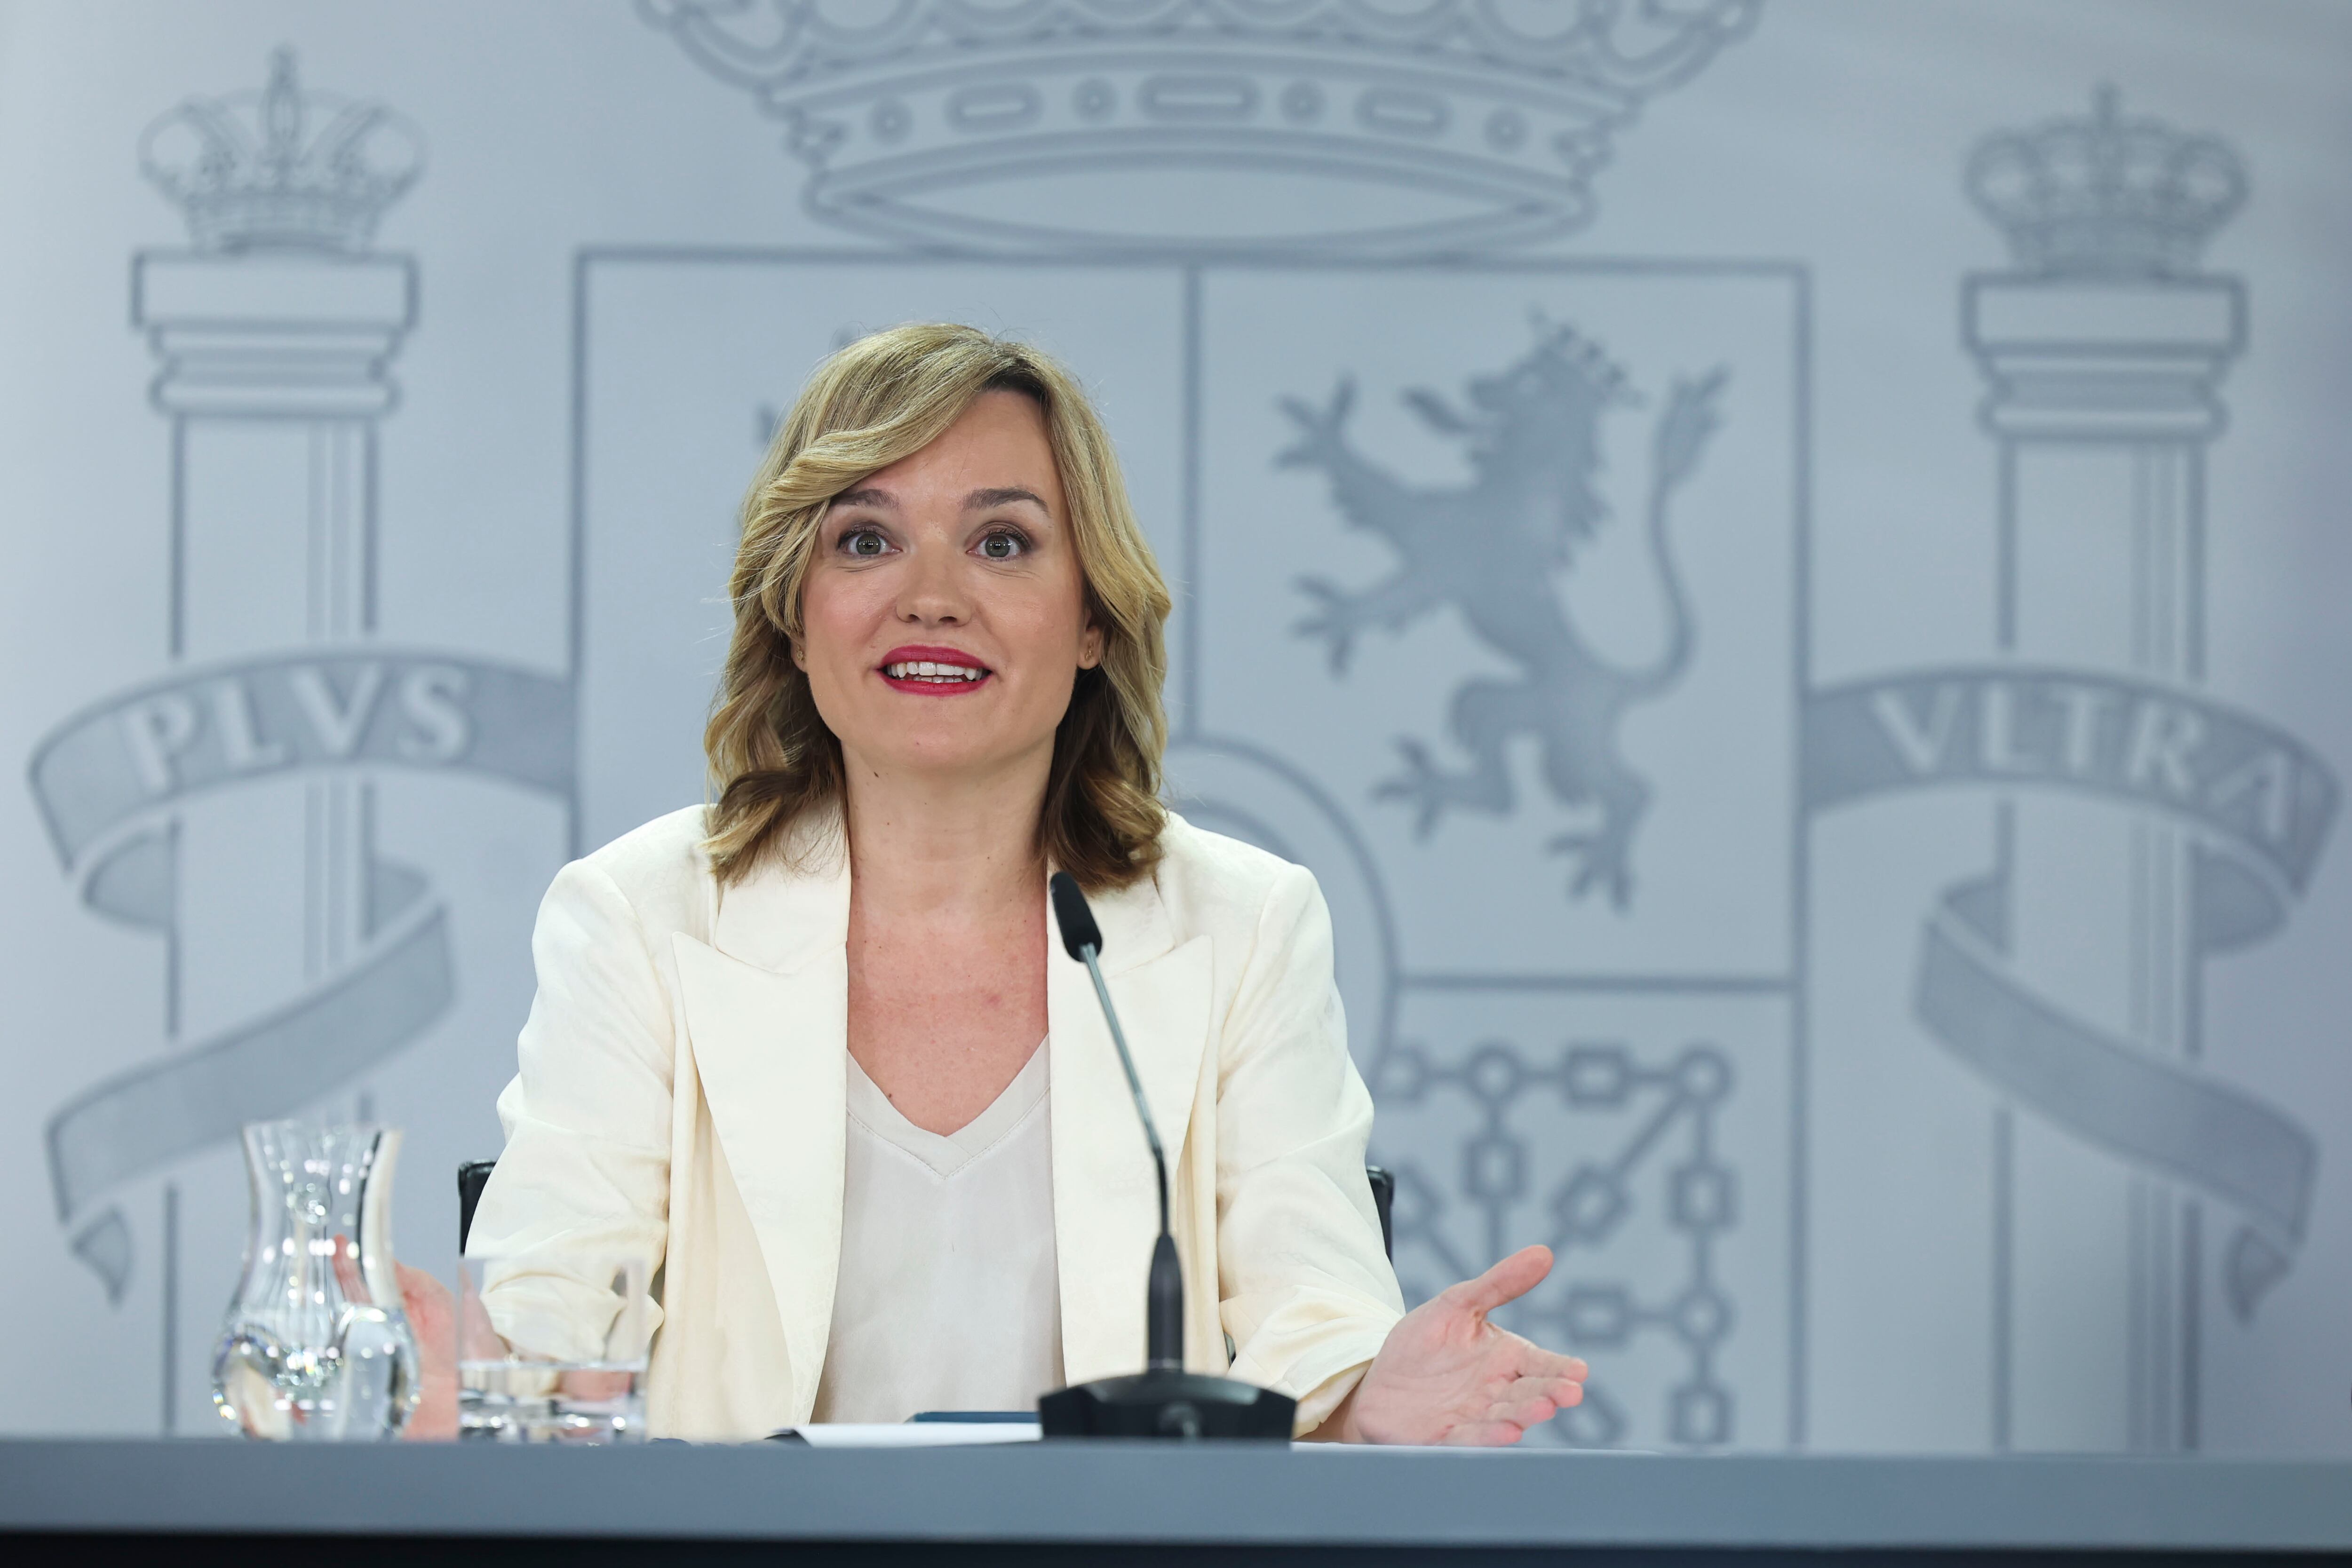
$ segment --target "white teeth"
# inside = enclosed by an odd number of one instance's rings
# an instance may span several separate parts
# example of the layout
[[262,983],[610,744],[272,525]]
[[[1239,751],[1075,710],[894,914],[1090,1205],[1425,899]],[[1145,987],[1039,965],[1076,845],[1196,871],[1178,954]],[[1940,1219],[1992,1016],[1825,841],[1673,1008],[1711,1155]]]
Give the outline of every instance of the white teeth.
[[883,672],[888,678],[926,680],[937,683],[978,681],[988,673],[983,669],[929,661],[909,661],[884,665]]

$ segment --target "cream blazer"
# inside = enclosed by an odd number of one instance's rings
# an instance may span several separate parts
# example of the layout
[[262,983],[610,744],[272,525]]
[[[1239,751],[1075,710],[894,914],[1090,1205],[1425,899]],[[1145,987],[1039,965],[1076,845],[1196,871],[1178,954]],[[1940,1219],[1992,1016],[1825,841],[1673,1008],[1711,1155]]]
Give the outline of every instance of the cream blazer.
[[[478,1256],[639,1255],[656,1274],[647,1397],[651,1433],[706,1439],[751,1438],[809,1420],[827,1346],[841,1241],[845,1132],[848,867],[836,850],[815,874],[769,868],[722,892],[702,854],[703,808],[667,815],[562,870],[545,898],[532,939],[539,989],[520,1039],[520,1071],[498,1102],[508,1141],[474,1219],[468,1251]],[[1403,1310],[1363,1170],[1372,1103],[1347,1052],[1327,905],[1305,869],[1171,817],[1154,878],[1091,901],[1105,939],[1102,965],[1171,1166],[1171,1225],[1184,1274],[1186,1363],[1293,1395],[1300,1433],[1318,1426],[1353,1386]],[[1156,1184],[1125,1081],[1085,968],[1064,956],[1056,936],[1047,956],[1051,1142],[1065,1371],[1074,1383],[1141,1369],[1145,1281],[1157,1228]]]

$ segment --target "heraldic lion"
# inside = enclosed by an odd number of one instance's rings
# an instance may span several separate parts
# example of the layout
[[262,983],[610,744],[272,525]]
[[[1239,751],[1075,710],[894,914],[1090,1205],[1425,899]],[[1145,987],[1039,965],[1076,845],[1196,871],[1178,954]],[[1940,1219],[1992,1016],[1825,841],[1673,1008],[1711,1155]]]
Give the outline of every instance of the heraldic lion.
[[1400,481],[1350,444],[1345,431],[1355,392],[1344,377],[1325,407],[1282,400],[1302,434],[1277,463],[1322,470],[1348,523],[1380,534],[1402,558],[1393,575],[1354,593],[1317,578],[1297,584],[1318,605],[1296,630],[1325,642],[1335,675],[1344,675],[1358,634],[1371,627],[1400,631],[1424,612],[1451,603],[1479,639],[1519,667],[1518,680],[1472,679],[1453,697],[1451,731],[1473,760],[1467,771],[1444,770],[1418,740],[1400,739],[1407,771],[1377,788],[1377,796],[1411,803],[1425,837],[1449,808],[1507,812],[1514,803],[1506,745],[1522,733],[1537,738],[1547,788],[1562,803],[1600,808],[1595,829],[1555,839],[1549,848],[1576,858],[1570,896],[1602,887],[1621,912],[1631,902],[1631,843],[1650,800],[1650,786],[1622,758],[1616,731],[1624,710],[1667,692],[1687,670],[1696,638],[1691,610],[1666,538],[1670,498],[1696,470],[1717,424],[1724,371],[1675,384],[1653,430],[1646,521],[1650,554],[1667,609],[1667,645],[1645,668],[1619,668],[1588,647],[1570,618],[1556,580],[1608,512],[1595,487],[1603,414],[1633,399],[1621,371],[1570,328],[1538,322],[1536,346],[1505,371],[1468,382],[1466,411],[1423,388],[1405,392],[1405,402],[1432,430],[1466,443],[1473,482],[1454,488],[1418,488]]

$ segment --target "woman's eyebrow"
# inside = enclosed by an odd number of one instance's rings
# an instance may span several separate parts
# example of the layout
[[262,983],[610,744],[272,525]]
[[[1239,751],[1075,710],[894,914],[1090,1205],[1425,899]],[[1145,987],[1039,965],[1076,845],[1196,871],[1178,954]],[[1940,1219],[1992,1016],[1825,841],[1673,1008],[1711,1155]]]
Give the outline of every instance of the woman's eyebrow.
[[1014,486],[980,489],[971,493],[965,497],[964,507],[966,510],[982,509],[1018,501],[1030,502],[1050,517],[1050,509],[1041,497],[1027,488]]
[[830,503],[831,507],[866,506],[895,509],[897,503],[894,497],[887,491],[878,488],[866,487],[845,491],[835,496]]

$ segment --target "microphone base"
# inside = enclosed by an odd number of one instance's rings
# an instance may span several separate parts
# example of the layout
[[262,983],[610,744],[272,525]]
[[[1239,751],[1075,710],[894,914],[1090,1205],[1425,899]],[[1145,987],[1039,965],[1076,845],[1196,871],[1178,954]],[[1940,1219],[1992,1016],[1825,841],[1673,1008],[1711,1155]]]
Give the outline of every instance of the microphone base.
[[1235,1380],[1173,1370],[1154,1370],[1068,1387],[1040,1397],[1038,1407],[1044,1437],[1118,1437],[1185,1440],[1243,1438],[1287,1441],[1292,1437],[1296,1403],[1291,1397]]

